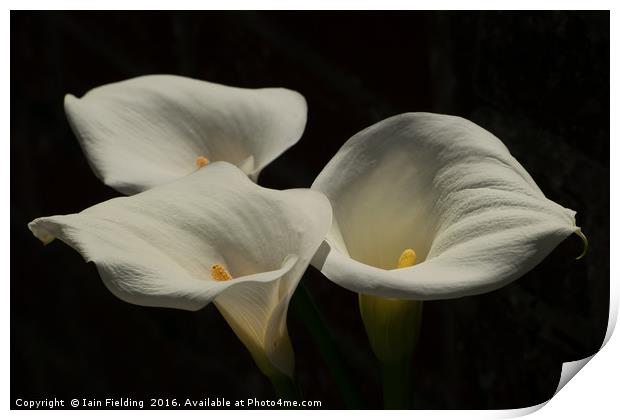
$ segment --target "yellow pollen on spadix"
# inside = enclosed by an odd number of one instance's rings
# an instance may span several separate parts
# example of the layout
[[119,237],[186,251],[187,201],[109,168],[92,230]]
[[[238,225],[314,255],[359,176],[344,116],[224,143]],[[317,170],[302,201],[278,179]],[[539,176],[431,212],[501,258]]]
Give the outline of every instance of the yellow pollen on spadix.
[[230,280],[233,278],[232,277],[226,269],[225,267],[219,264],[213,264],[211,268],[211,276],[213,280],[218,281],[225,281]]
[[196,165],[199,169],[209,164],[209,162],[210,162],[208,158],[204,156],[198,156],[196,160]]
[[397,268],[404,268],[412,266],[416,264],[416,261],[417,257],[415,252],[411,249],[405,249],[401,254],[398,261],[397,266]]

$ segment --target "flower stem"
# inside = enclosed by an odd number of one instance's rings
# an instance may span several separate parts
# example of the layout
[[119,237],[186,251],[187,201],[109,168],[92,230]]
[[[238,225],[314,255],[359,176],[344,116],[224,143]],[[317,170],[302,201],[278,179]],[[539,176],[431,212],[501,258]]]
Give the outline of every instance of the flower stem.
[[349,379],[344,360],[334,340],[314,302],[304,285],[300,283],[295,293],[292,304],[292,308],[295,314],[301,318],[320,351],[334,379],[347,408],[352,409],[357,409],[362,408],[362,400],[357,391]]
[[371,295],[359,294],[359,300],[360,312],[369,340],[372,350],[380,362],[383,372],[383,390],[384,408],[389,409],[411,409],[411,359],[419,335],[423,302],[419,301],[394,299]]
[[276,392],[277,397],[289,401],[301,401],[301,396],[298,387],[292,379],[285,375],[276,375],[269,377]]
[[409,359],[405,359],[399,362],[382,363],[383,377],[383,396],[385,409],[411,409],[411,364]]

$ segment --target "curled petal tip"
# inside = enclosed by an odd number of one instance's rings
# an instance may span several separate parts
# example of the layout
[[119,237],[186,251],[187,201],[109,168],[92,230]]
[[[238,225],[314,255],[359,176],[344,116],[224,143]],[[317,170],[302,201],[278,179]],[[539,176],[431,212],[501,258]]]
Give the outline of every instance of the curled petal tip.
[[36,226],[36,221],[35,221],[28,223],[28,227],[35,237],[41,241],[43,245],[47,245],[52,242],[55,238],[54,236],[45,230],[40,228]]
[[578,228],[575,232],[576,235],[580,237],[583,243],[583,250],[581,254],[577,257],[576,256],[576,260],[579,260],[583,258],[587,254],[589,247],[589,243],[587,238],[580,228]]
[[64,105],[66,110],[68,110],[68,108],[75,104],[80,100],[75,96],[73,94],[67,93],[64,97]]

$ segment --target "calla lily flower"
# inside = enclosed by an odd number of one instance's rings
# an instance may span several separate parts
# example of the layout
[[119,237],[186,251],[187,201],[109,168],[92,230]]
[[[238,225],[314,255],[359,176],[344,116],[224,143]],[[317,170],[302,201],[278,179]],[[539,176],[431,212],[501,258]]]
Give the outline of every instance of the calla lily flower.
[[[425,113],[408,113],[389,118],[362,131],[346,142],[315,180],[311,188],[328,195],[333,208],[333,224],[313,263],[327,278],[348,289],[366,295],[409,300],[428,300],[454,298],[488,292],[512,282],[534,267],[570,234],[575,233],[585,239],[575,221],[575,213],[546,198],[534,181],[498,138],[470,121],[458,117]],[[411,261],[399,265],[399,257],[406,259],[411,253]]]
[[240,170],[229,163],[215,162],[184,178],[133,196],[112,199],[75,214],[39,218],[29,224],[30,229],[44,244],[58,238],[79,252],[87,262],[94,262],[104,283],[113,294],[124,301],[138,305],[198,310],[213,301],[236,334],[249,350],[262,371],[269,376],[293,374],[293,355],[286,327],[286,318],[289,301],[312,256],[319,246],[331,223],[331,210],[328,200],[318,192],[301,189],[279,191],[258,187]]
[[70,95],[65,96],[65,109],[68,120],[84,151],[95,174],[106,184],[125,194],[131,195],[185,176],[210,162],[225,161],[235,164],[255,181],[263,168],[299,140],[304,130],[307,112],[306,100],[299,93],[282,88],[242,89],[173,75],[149,75],[102,86],[89,91],[80,99]]

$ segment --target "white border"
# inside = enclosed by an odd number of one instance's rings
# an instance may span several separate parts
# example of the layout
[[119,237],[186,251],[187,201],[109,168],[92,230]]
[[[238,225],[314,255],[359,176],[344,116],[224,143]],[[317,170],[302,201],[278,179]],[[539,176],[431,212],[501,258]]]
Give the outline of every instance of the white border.
[[[606,414],[606,418],[618,413],[618,383],[620,346],[618,339],[611,337],[617,318],[618,304],[618,269],[615,258],[611,258],[611,287],[610,320],[604,346],[590,361],[576,380],[559,384],[558,394],[548,402],[535,407],[513,410],[483,411],[417,411],[389,412],[381,411],[379,415],[407,419],[445,418],[454,419],[509,418],[533,413],[536,419],[580,419],[592,414],[592,410]],[[383,0],[379,2],[364,1],[344,2],[320,0],[294,3],[269,0],[214,2],[179,0],[168,2],[155,0],[147,2],[109,0],[88,2],[88,6],[82,1],[56,1],[53,6],[59,9],[167,9],[171,8],[197,10],[207,7],[213,9],[352,9],[375,9],[379,6],[383,9],[453,10],[478,9],[496,9],[500,3],[496,1],[446,1],[418,2]],[[379,413],[369,411],[356,411],[183,411],[183,418],[202,418],[214,416],[225,419],[252,416],[255,420],[293,417],[312,418],[318,416],[352,416],[363,419],[373,417]],[[3,249],[4,289],[5,303],[4,307],[3,338],[9,338],[9,280],[10,276],[9,257],[10,249],[9,236],[9,186],[10,174],[9,141],[5,140],[2,158],[2,196],[4,200],[2,224]],[[514,10],[542,10],[560,7],[564,10],[585,9],[611,10],[613,2],[609,1],[503,1],[500,6]],[[5,135],[10,139],[10,65],[10,14],[7,9],[3,25],[2,52],[7,61],[2,69],[5,82],[2,121]],[[120,411],[112,413],[104,411],[87,412],[87,417],[107,419],[112,415],[154,419],[168,419],[177,412],[162,411]],[[46,417],[64,419],[84,419],[85,412],[68,410],[64,411],[10,411],[10,417],[21,418]],[[611,124],[611,186],[619,185],[620,179],[618,172],[617,121],[612,117]],[[4,363],[2,389],[4,409],[9,409],[10,362],[8,345],[0,346]],[[11,0],[9,7],[18,10],[49,8],[50,3],[46,1],[15,2]],[[611,243],[611,255],[617,255],[618,224],[612,216],[610,229]],[[569,379],[584,366],[583,362],[565,364],[562,376]],[[612,76],[611,87],[611,116],[616,115],[617,85]],[[611,15],[611,45],[617,46],[617,32],[615,28],[618,20],[613,9]],[[611,75],[618,75],[617,57],[611,48]],[[611,215],[616,215],[619,209],[616,195],[611,194]]]

